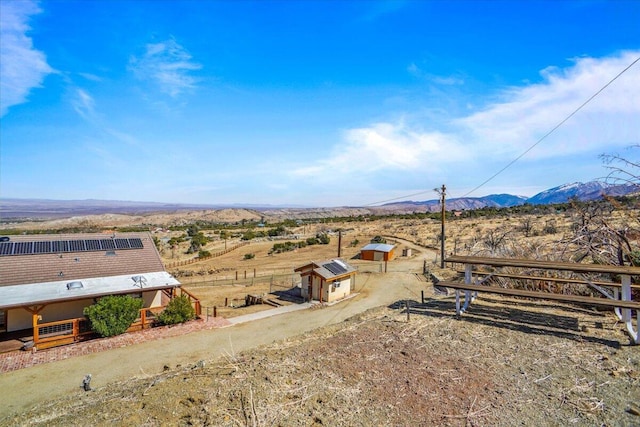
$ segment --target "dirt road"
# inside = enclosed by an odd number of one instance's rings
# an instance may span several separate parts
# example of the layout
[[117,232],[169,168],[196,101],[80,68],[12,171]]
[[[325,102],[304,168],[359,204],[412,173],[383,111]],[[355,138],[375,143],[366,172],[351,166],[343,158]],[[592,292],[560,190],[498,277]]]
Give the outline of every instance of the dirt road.
[[358,275],[356,281],[357,296],[332,306],[299,311],[226,328],[197,332],[182,336],[167,338],[103,352],[81,356],[11,372],[0,375],[0,390],[4,390],[0,408],[0,420],[8,415],[22,412],[40,402],[53,399],[63,395],[77,392],[84,376],[92,373],[92,387],[98,388],[112,382],[134,377],[160,373],[165,366],[173,367],[217,358],[305,333],[320,327],[339,322],[373,307],[392,304],[405,299],[419,300],[421,290],[431,294],[431,285],[419,280],[415,273],[421,272],[424,260],[432,261],[435,255],[420,247],[421,255],[408,259],[396,259],[389,273],[363,273]]

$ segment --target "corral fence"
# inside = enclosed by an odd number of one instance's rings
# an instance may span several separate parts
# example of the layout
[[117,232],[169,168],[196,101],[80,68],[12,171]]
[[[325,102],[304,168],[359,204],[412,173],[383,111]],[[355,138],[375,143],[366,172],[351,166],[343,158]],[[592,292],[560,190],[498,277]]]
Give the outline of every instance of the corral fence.
[[191,259],[174,262],[165,264],[165,269],[175,268],[177,267],[189,265],[202,261],[210,259],[221,256],[239,248],[247,245],[251,242],[245,241],[237,244],[224,250],[210,254],[209,256],[203,257],[196,257]]
[[181,280],[183,286],[194,287],[229,286],[242,286],[249,287],[257,285],[264,285],[269,284],[270,292],[283,289],[288,289],[298,286],[301,281],[300,274],[292,272],[272,272],[268,275],[263,272],[260,274],[255,273],[247,274],[249,272],[245,271],[243,272],[235,272],[235,275],[229,275],[201,280],[194,278],[190,278],[193,280]]

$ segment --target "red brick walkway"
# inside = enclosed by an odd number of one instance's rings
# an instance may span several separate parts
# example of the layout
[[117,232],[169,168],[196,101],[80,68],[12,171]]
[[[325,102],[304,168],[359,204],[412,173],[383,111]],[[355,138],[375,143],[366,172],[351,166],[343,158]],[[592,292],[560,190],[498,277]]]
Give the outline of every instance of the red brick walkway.
[[169,327],[165,326],[129,333],[109,338],[96,339],[34,352],[28,351],[14,351],[0,354],[0,373],[8,372],[41,364],[66,359],[76,356],[89,354],[111,349],[118,348],[153,340],[185,334],[196,331],[217,328],[232,325],[228,320],[220,317],[206,319],[201,319],[182,324]]

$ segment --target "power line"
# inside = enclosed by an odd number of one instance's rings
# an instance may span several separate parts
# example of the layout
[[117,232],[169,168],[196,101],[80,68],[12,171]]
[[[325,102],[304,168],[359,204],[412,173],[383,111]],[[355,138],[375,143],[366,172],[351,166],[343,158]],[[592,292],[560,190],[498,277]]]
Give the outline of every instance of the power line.
[[362,206],[366,207],[375,205],[382,204],[402,199],[406,199],[415,196],[427,193],[434,191],[433,189],[431,190],[426,190],[411,194],[398,197],[376,202],[370,203]]
[[617,79],[640,60],[640,56],[633,61],[633,62],[620,72],[613,78],[583,103],[564,119],[553,128],[540,138],[537,141],[521,154],[497,172],[473,189],[460,197],[466,197],[481,188],[499,175],[523,157],[534,148],[571,118],[585,106],[589,103]]
[[[477,186],[462,196],[460,196],[461,198],[466,197],[473,193],[487,184],[523,157],[570,119],[578,112],[602,92],[616,80],[633,66],[640,61],[640,57],[638,57],[630,64],[609,81],[560,122],[517,157],[511,161],[497,172]],[[371,203],[364,205],[366,207],[386,203],[419,195],[428,193],[435,190],[425,190],[420,192],[381,201]]]

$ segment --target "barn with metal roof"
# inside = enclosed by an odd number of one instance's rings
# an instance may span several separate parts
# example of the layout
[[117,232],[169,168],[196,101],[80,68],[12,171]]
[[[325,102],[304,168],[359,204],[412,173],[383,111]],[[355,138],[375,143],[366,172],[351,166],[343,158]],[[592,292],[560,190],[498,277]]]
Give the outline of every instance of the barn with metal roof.
[[390,244],[376,243],[370,243],[362,248],[360,252],[360,257],[362,260],[377,261],[389,261],[394,258],[394,254],[395,246]]

